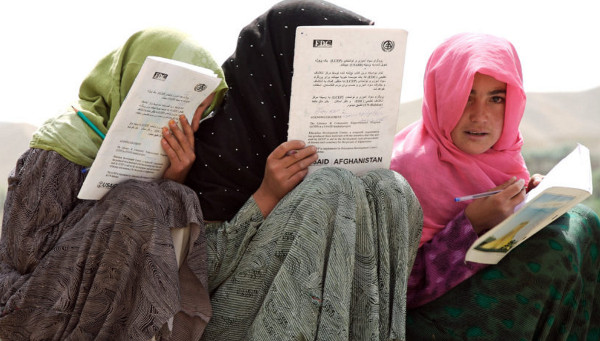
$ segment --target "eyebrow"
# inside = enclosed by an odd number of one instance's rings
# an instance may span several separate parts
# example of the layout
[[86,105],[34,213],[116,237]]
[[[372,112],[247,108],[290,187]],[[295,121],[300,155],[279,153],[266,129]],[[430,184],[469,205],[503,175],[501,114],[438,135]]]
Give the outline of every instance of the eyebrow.
[[489,95],[506,94],[506,90],[504,89],[496,89],[498,90],[493,90],[489,92],[488,91],[488,95]]
[[[493,90],[487,93],[487,95],[493,95],[502,94],[506,94],[506,90],[504,89],[495,89],[497,90]],[[470,93],[471,94],[476,94],[476,91],[472,89]]]

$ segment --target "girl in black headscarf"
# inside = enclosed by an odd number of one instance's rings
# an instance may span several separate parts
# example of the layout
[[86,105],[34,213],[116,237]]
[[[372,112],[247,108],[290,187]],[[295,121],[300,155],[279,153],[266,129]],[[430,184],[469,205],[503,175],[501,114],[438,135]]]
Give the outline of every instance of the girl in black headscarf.
[[222,65],[229,87],[224,105],[215,111],[215,117],[202,124],[196,135],[196,161],[186,183],[198,192],[206,220],[230,220],[248,198],[257,190],[263,178],[267,156],[280,144],[287,140],[288,120],[296,27],[312,25],[369,25],[371,21],[349,11],[323,1],[283,1],[245,27],[240,33],[235,53]]
[[[316,158],[315,147],[305,147],[302,141],[286,141],[295,33],[297,25],[363,25],[372,23],[365,18],[323,1],[283,1],[242,29],[235,53],[223,65],[229,89],[223,105],[215,111],[216,115],[202,124],[196,135],[196,161],[186,181],[198,194],[205,219],[215,221],[206,226],[209,285],[213,315],[202,337],[207,340],[279,340],[290,339],[327,340],[404,339],[406,308],[406,284],[421,233],[422,213],[415,196],[405,180],[392,170],[377,170],[360,177],[342,169],[324,168],[303,179],[306,166]],[[289,155],[288,150],[299,150],[296,154]],[[282,173],[288,174],[289,178],[280,179]]]

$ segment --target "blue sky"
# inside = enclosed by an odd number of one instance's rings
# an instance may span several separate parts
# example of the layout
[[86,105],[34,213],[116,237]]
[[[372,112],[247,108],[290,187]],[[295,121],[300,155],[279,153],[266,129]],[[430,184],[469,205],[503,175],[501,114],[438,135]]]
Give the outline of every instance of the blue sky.
[[[100,58],[122,43],[135,31],[150,26],[171,26],[191,33],[211,51],[219,63],[232,53],[240,29],[276,2],[271,0],[235,1],[134,0],[76,1],[67,0],[47,1],[35,0],[18,2],[8,1],[0,4],[0,10],[4,15],[0,25],[0,39],[3,51],[0,55],[3,78],[0,91],[3,108],[0,121],[26,122],[38,125],[75,99],[81,81]],[[403,83],[402,102],[419,99],[422,92],[422,79],[426,61],[433,49],[446,38],[456,33],[468,31],[483,32],[502,36],[512,41],[521,57],[527,91],[538,92],[580,91],[600,86],[600,24],[597,1],[574,0],[570,1],[506,0],[499,2],[457,0],[449,1],[338,0],[332,2],[374,20],[377,26],[402,28],[409,31]]]

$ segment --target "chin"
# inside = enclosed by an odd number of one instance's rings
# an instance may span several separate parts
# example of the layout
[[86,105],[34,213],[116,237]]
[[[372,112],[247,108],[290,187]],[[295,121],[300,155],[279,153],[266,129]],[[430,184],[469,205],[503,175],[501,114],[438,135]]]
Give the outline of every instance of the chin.
[[497,141],[493,141],[494,139],[485,138],[487,139],[472,140],[474,139],[457,139],[457,141],[453,140],[453,144],[462,151],[467,154],[473,155],[477,155],[482,154],[490,150]]
[[468,154],[473,155],[477,155],[482,154],[488,151],[491,147],[479,147],[471,146],[469,147],[463,148],[459,147],[459,149]]

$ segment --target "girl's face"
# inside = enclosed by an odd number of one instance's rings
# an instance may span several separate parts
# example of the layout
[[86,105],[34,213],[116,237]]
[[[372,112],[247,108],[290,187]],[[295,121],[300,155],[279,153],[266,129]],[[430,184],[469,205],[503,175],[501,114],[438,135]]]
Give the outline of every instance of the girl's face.
[[192,120],[191,126],[194,132],[198,130],[202,114],[203,114],[205,110],[209,107],[213,100],[215,95],[214,91],[199,105],[195,112],[194,116]]
[[501,82],[490,76],[478,73],[476,73],[474,79],[472,89],[462,115],[459,121],[452,131],[451,136],[454,145],[464,152],[470,154],[480,154],[490,149],[499,139],[502,133],[504,121],[506,94],[506,83]]

